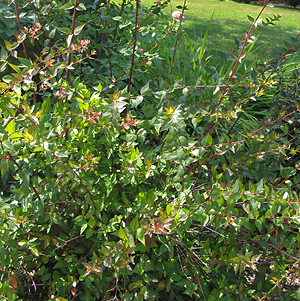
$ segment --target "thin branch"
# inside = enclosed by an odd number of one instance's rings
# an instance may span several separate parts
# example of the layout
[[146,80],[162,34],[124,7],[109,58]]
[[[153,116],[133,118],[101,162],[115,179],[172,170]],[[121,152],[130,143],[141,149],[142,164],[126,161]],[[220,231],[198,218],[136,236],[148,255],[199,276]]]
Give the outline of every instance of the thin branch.
[[[18,8],[17,5],[16,0],[14,0],[14,3],[16,15],[19,29],[21,35],[23,32],[21,28],[19,16],[18,12]],[[24,51],[25,58],[28,59],[25,43],[25,41],[22,42],[22,43]],[[34,102],[37,103],[37,101],[35,91],[33,87],[32,89],[34,98]]]
[[[238,57],[236,61],[233,69],[231,72],[229,77],[227,86],[224,89],[221,96],[218,104],[216,108],[217,109],[221,103],[226,93],[229,86],[229,84],[233,76],[238,64],[240,60],[244,50],[249,38],[254,26],[262,13],[269,2],[271,0],[267,0],[257,16],[245,38],[242,48]],[[213,128],[210,135],[212,135],[220,119],[219,117]],[[212,125],[212,122],[211,122],[206,132],[207,133],[208,133]]]
[[[179,35],[181,31],[181,25],[184,12],[184,11],[186,7],[186,0],[184,0],[184,3],[182,8],[181,17],[179,21],[179,27],[177,31],[176,40],[175,42],[173,56],[171,66],[169,77],[169,85],[170,83],[171,77],[173,69],[175,65],[175,57],[177,49],[178,39],[179,41]],[[175,24],[175,21],[174,22]]]
[[[78,4],[78,0],[76,0],[74,7],[73,16],[72,25],[71,34],[72,38],[71,36],[70,46],[72,44],[74,36],[75,25],[76,17],[76,11]],[[70,51],[68,58],[68,61],[67,66],[69,66],[71,62],[71,58],[72,54]],[[67,68],[66,75],[66,81],[69,81],[69,75],[70,69]]]
[[130,93],[130,89],[132,76],[134,64],[134,59],[136,44],[137,36],[138,20],[138,16],[139,0],[136,0],[136,9],[135,24],[134,41],[132,54],[132,58],[130,72],[128,84],[127,92]]

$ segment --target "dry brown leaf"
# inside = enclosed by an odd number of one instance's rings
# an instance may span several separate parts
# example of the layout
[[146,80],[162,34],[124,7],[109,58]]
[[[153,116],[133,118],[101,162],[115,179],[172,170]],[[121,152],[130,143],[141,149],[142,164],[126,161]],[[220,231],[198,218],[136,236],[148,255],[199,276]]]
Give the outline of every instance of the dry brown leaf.
[[10,276],[9,279],[9,281],[12,286],[12,287],[17,288],[18,283],[16,279],[14,277]]
[[72,296],[75,296],[76,294],[76,288],[74,287],[72,287],[71,292]]

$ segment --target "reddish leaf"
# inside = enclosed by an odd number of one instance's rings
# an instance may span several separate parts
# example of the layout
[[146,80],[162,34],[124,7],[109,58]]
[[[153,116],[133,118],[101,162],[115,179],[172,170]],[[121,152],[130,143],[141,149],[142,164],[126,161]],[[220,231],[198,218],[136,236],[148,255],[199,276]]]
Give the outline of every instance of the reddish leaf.
[[149,250],[151,245],[152,239],[147,233],[145,236],[145,244],[148,248]]
[[76,294],[76,288],[72,287],[71,292],[72,296],[75,296]]
[[158,283],[159,292],[160,291],[162,290],[165,289],[166,286],[165,281],[162,281]]
[[201,280],[199,276],[197,275],[199,274],[195,274],[194,277],[195,280],[198,285],[201,286]]
[[16,279],[14,277],[10,276],[9,279],[9,281],[12,286],[12,287],[17,288],[18,283]]

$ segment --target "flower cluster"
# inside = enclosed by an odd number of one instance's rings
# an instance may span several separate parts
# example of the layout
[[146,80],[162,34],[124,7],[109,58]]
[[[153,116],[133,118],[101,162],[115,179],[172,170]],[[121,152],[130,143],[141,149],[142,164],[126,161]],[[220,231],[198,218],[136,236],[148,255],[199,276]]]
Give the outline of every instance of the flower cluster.
[[65,88],[63,87],[61,87],[59,91],[57,91],[54,95],[59,97],[61,100],[63,97],[67,97],[70,93],[66,92]]
[[129,117],[124,119],[125,121],[124,123],[119,126],[121,126],[125,128],[126,129],[127,129],[131,126],[132,127],[136,127],[137,123],[137,119],[132,119]]
[[182,13],[179,11],[174,11],[172,14],[172,16],[173,20],[180,24],[184,24],[184,22],[182,20]]
[[39,23],[34,23],[34,26],[31,28],[24,27],[24,30],[26,34],[30,37],[34,39],[38,39],[37,34],[41,28],[41,24]]
[[86,110],[84,114],[84,116],[90,124],[95,124],[99,123],[100,112],[95,112]]
[[82,52],[87,49],[87,46],[90,42],[90,40],[76,40],[78,41],[78,45],[76,44],[72,44],[71,46],[71,50],[76,50],[80,52]]

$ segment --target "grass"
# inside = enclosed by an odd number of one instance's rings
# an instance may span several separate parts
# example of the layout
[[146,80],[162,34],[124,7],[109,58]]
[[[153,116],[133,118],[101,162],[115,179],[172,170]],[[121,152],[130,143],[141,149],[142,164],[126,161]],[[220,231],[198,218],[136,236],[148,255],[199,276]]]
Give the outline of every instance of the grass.
[[[188,0],[187,5],[189,10],[185,11],[184,17],[188,19],[183,26],[183,28],[192,40],[196,47],[200,46],[202,39],[209,23],[209,34],[206,45],[206,57],[210,57],[208,63],[213,66],[220,61],[230,52],[230,49],[235,47],[234,39],[243,37],[244,33],[250,29],[251,24],[248,20],[247,15],[251,15],[254,19],[261,10],[261,6],[251,5],[229,1],[211,0]],[[282,16],[279,22],[274,26],[269,26],[260,30],[257,45],[258,49],[248,58],[250,62],[265,60],[273,57],[274,53],[284,47],[284,40],[291,42],[291,37],[295,39],[300,30],[300,10],[283,7],[267,7],[263,13],[261,18],[272,17],[274,14]],[[171,16],[172,11],[176,10],[176,5],[182,5],[184,1],[171,1],[169,6],[163,12]],[[143,5],[150,6],[155,2],[150,0],[143,0]]]

